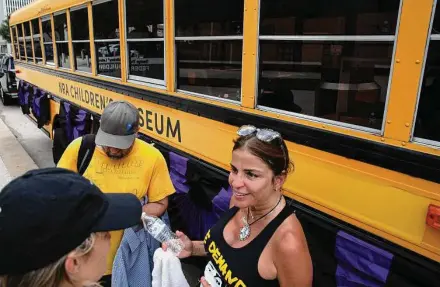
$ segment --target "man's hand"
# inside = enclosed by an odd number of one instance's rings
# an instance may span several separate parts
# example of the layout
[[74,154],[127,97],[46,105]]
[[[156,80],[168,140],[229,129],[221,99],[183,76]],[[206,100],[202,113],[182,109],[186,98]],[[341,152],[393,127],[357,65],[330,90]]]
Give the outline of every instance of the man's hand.
[[168,197],[165,197],[165,198],[159,201],[155,202],[150,202],[143,206],[143,212],[144,212],[148,215],[159,217],[160,217],[164,214],[167,209],[168,205]]

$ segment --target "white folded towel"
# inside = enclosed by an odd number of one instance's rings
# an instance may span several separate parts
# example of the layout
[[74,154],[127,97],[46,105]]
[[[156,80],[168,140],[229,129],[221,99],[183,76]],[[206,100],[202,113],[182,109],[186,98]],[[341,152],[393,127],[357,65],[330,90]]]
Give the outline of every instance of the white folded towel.
[[152,276],[152,287],[190,287],[183,273],[180,261],[180,259],[174,255],[171,251],[163,251],[162,248],[158,248],[155,252],[153,257],[154,265]]

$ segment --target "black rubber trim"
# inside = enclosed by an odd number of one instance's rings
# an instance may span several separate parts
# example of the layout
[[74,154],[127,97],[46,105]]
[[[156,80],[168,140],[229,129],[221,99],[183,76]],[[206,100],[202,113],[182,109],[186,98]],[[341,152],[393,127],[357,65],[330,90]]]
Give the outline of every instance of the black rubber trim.
[[238,127],[244,124],[251,124],[261,127],[270,127],[279,130],[286,140],[320,150],[406,174],[412,176],[440,183],[440,157],[427,154],[358,138],[283,121],[221,107],[215,105],[198,102],[193,100],[180,98],[114,83],[79,75],[75,75],[60,71],[23,63],[18,63],[28,68],[52,75],[133,97],[149,102],[169,107],[200,116],[233,125]]
[[329,230],[335,233],[341,230],[350,234],[373,245],[386,250],[395,255],[398,255],[410,261],[415,264],[422,266],[426,269],[440,276],[440,263],[418,254],[415,252],[405,248],[383,238],[377,236],[367,231],[342,221],[327,214],[290,198],[285,197],[287,203],[296,213],[301,222],[302,212],[306,217],[310,221],[321,228]]

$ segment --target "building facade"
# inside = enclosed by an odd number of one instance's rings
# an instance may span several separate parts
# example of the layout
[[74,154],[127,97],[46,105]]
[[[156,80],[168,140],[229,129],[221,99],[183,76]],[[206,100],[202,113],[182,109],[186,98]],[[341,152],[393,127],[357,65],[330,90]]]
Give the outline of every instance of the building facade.
[[3,8],[2,6],[2,8],[4,16],[10,15],[11,14],[15,11],[28,4],[34,1],[35,0],[1,0]]
[[[34,1],[35,0],[0,0],[0,24],[11,14],[15,11],[30,3]],[[0,35],[0,53],[12,53],[12,50],[11,46],[6,39],[3,39]]]

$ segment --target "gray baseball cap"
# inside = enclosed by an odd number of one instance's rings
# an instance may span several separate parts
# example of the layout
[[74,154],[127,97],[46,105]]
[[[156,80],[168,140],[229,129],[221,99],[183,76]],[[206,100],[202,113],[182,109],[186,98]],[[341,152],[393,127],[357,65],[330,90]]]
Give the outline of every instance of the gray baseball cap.
[[102,113],[100,127],[97,133],[95,141],[97,145],[122,149],[126,149],[130,148],[135,140],[139,125],[139,114],[137,108],[133,105],[124,101],[114,101],[107,105],[107,106]]

